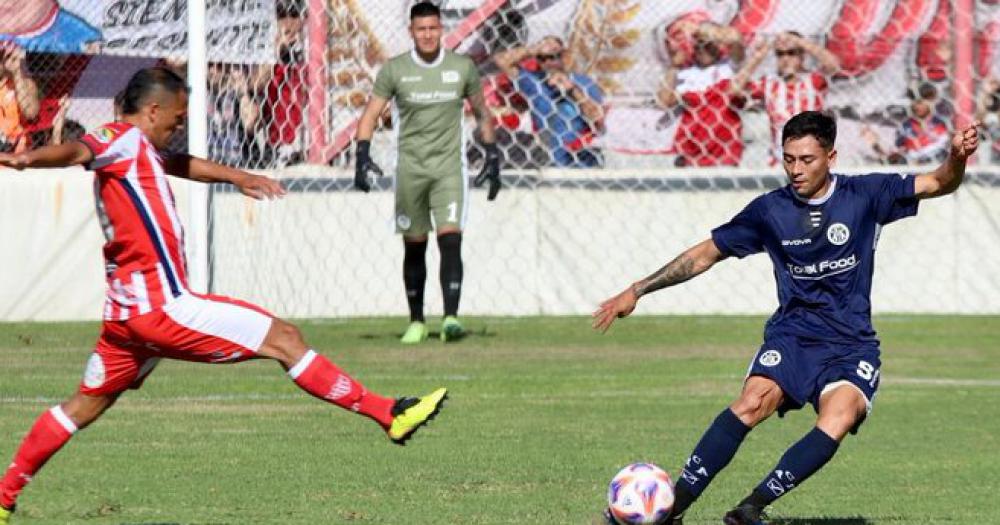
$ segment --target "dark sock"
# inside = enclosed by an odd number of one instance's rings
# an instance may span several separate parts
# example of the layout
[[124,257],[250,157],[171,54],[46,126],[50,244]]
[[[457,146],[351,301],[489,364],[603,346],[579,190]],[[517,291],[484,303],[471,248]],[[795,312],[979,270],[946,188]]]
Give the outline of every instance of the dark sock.
[[745,424],[727,407],[717,417],[704,434],[686,463],[676,484],[675,493],[674,515],[680,515],[697,499],[714,478],[733,458],[743,440],[751,428]]
[[427,274],[425,256],[427,241],[404,241],[403,277],[405,286],[411,321],[424,322],[423,308],[425,283]]
[[438,236],[438,246],[441,254],[440,271],[440,281],[444,303],[444,316],[456,316],[458,311],[463,275],[463,266],[461,256],[461,249],[462,233],[444,233]]
[[810,432],[786,451],[773,471],[756,487],[751,495],[744,499],[744,503],[750,503],[761,508],[771,503],[804,481],[827,463],[834,456],[840,444],[824,432],[816,427]]

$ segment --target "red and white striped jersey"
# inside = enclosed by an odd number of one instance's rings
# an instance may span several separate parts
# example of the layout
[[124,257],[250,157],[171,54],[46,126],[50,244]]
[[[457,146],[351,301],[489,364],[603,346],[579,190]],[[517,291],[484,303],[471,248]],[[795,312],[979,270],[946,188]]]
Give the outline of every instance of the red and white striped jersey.
[[104,312],[104,320],[124,320],[161,308],[187,291],[187,272],[184,251],[184,233],[176,210],[174,197],[167,181],[162,159],[156,149],[139,128],[125,123],[112,123],[100,127],[84,136],[82,141],[92,152],[94,157],[88,167],[95,172],[94,185],[97,213],[107,241],[103,248],[108,289]]
[[767,113],[769,117],[774,148],[772,152],[775,159],[780,160],[782,150],[780,140],[783,126],[791,117],[803,111],[817,111],[823,109],[828,86],[826,78],[817,72],[800,75],[790,83],[777,75],[768,75],[760,78],[752,84],[751,96],[756,99],[763,99]]

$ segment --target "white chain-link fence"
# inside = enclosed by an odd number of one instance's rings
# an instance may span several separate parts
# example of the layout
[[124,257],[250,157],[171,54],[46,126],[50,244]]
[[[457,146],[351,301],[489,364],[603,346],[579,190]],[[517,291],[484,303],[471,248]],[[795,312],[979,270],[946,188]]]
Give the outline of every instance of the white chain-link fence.
[[[964,252],[972,246],[1000,246],[995,191],[1000,145],[1000,3],[995,0],[677,0],[443,0],[444,46],[472,56],[483,76],[486,97],[498,127],[507,189],[493,205],[475,192],[465,250],[467,262],[464,313],[580,313],[596,300],[703,236],[757,193],[781,181],[774,163],[774,130],[795,110],[823,107],[838,116],[839,169],[915,171],[941,157],[942,135],[976,117],[987,123],[974,178],[954,199],[929,204],[912,224],[933,225],[933,233],[900,244],[876,283],[876,309],[900,311],[997,311],[998,273],[986,257]],[[369,196],[351,191],[354,128],[381,63],[412,46],[407,29],[410,0],[208,0],[207,111],[208,132],[208,155],[215,160],[282,178],[292,192],[283,202],[257,204],[217,187],[211,202],[211,280],[213,291],[247,297],[289,315],[342,315],[403,313],[400,242],[391,234],[391,181]],[[137,68],[159,64],[184,72],[187,58],[187,2],[99,0],[0,0],[0,147],[12,151],[68,139],[114,118],[113,99]],[[773,300],[764,259],[722,270],[733,273],[690,285],[691,295],[674,303],[664,298],[652,311],[766,311]],[[900,264],[933,265],[943,253],[964,254],[977,262],[918,292]],[[599,119],[585,116],[549,81],[561,69],[600,106]],[[373,158],[391,172],[395,146],[387,117],[373,139]],[[474,170],[482,153],[472,139],[468,153]],[[560,53],[538,43],[557,36]],[[436,286],[428,284],[428,305],[435,305]],[[889,230],[884,251],[895,242]]]

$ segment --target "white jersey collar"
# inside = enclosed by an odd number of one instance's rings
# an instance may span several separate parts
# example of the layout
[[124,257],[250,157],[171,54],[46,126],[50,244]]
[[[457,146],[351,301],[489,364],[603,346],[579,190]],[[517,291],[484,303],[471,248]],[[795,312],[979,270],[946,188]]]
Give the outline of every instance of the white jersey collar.
[[798,195],[794,190],[794,188],[790,188],[793,196],[800,201],[814,206],[821,205],[828,201],[831,198],[835,191],[837,186],[838,176],[832,173],[828,175],[831,179],[830,187],[824,196],[812,199],[805,199]]
[[439,48],[439,52],[438,56],[433,60],[435,61],[429,63],[424,61],[417,52],[416,49],[411,49],[411,58],[415,64],[421,67],[429,68],[433,68],[439,66],[443,61],[445,55],[445,51],[443,46]]

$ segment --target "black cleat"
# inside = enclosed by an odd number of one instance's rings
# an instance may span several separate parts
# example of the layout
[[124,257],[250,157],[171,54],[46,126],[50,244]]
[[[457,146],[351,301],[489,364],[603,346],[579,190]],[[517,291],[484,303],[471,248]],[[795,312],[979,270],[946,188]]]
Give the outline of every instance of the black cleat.
[[768,518],[762,509],[749,504],[745,504],[737,507],[726,513],[723,519],[724,525],[766,525],[763,519]]

